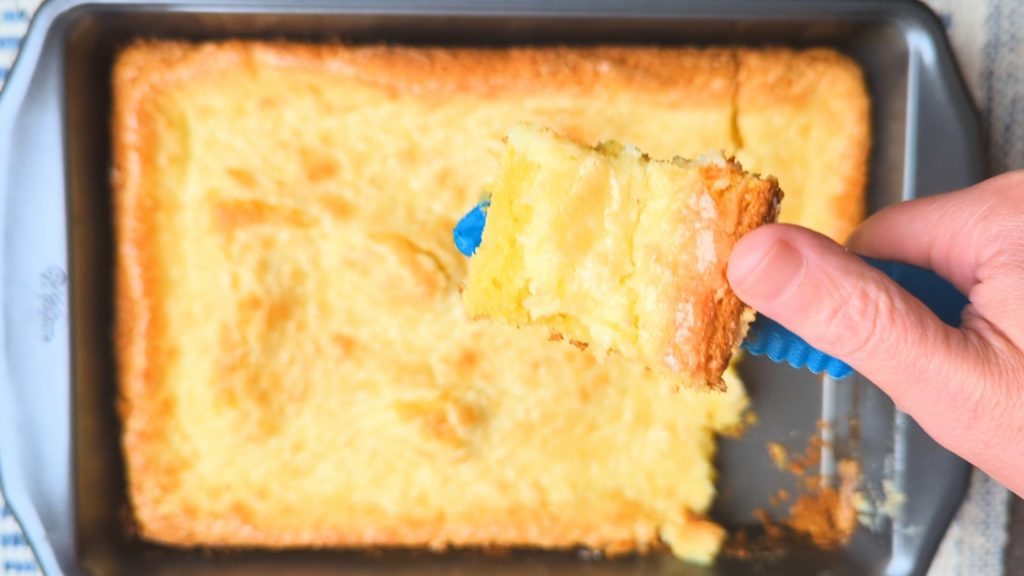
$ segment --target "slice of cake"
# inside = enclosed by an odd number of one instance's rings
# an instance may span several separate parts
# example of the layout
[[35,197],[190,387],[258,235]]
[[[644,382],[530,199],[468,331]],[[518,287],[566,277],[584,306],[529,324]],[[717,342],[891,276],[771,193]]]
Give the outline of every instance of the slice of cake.
[[729,288],[725,275],[728,256],[737,239],[755,227],[776,219],[781,193],[775,180],[745,173],[739,165],[716,153],[694,160],[653,161],[636,148],[611,142],[588,148],[540,127],[520,123],[510,130],[497,179],[491,187],[492,198],[482,242],[471,262],[464,298],[471,316],[492,318],[518,326],[538,325],[550,328],[554,335],[591,348],[600,356],[612,350],[693,387],[723,388],[722,374],[749,321],[743,306]]

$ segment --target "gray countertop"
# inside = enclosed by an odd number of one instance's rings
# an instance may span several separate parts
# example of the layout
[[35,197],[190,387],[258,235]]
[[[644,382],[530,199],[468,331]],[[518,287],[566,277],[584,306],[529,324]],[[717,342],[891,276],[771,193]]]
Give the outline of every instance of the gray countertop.
[[1010,507],[1010,514],[1008,522],[1008,540],[1005,553],[1004,575],[1013,576],[1019,574],[1024,574],[1024,500],[1013,496]]

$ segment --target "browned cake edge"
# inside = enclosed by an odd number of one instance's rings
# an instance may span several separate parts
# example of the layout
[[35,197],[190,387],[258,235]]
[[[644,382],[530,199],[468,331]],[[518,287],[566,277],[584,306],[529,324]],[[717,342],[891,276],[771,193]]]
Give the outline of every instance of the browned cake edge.
[[115,343],[118,372],[118,409],[122,422],[122,445],[125,456],[129,499],[137,524],[134,528],[146,535],[160,535],[166,521],[154,512],[155,502],[174,488],[180,468],[166,439],[171,400],[162,394],[161,385],[165,368],[164,353],[169,352],[163,338],[165,331],[158,306],[166,281],[162,267],[158,263],[157,247],[152,238],[159,225],[160,197],[148,188],[150,181],[145,176],[154,170],[155,116],[151,97],[160,83],[161,72],[173,68],[174,49],[138,44],[120,54],[115,64],[113,76],[113,113],[112,120],[113,166],[112,175],[116,256],[115,273],[116,312]]
[[817,230],[838,242],[843,243],[865,217],[866,209],[864,192],[867,184],[870,152],[872,143],[871,128],[871,104],[862,69],[853,59],[832,49],[816,48],[801,50],[786,48],[737,48],[738,90],[737,115],[752,110],[770,110],[783,106],[814,110],[826,105],[832,117],[845,119],[842,137],[844,162],[838,163],[831,179],[842,184],[841,192],[830,200],[829,229]]
[[[753,311],[740,301],[728,284],[724,265],[721,270],[720,288],[706,293],[703,300],[695,303],[694,312],[697,322],[706,327],[707,339],[698,346],[703,348],[703,361],[697,368],[703,368],[704,381],[713,389],[724,391],[726,387],[722,377],[733,355],[740,345],[753,318]],[[783,194],[775,178],[744,173],[742,168],[735,160],[729,159],[724,166],[708,164],[701,167],[702,177],[708,181],[718,180],[724,171],[731,180],[730,186],[741,186],[739,216],[734,228],[728,235],[731,242],[729,253],[737,241],[752,230],[762,225],[777,221]]]

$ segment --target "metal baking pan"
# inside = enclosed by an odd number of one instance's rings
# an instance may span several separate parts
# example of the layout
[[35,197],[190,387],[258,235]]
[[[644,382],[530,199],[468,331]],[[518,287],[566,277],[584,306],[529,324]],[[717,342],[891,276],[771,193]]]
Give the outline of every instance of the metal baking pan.
[[[151,1],[49,0],[39,9],[0,101],[0,216],[3,222],[3,330],[0,334],[0,477],[9,502],[47,574],[374,574],[381,573],[573,575],[580,574],[734,575],[739,574],[924,574],[965,490],[970,466],[937,446],[870,383],[856,377],[838,383],[825,394],[819,379],[753,358],[741,366],[761,422],[740,439],[721,442],[719,491],[712,516],[733,530],[754,524],[751,510],[767,506],[769,495],[793,481],[772,466],[764,445],[778,440],[797,450],[815,433],[819,417],[836,414],[837,451],[849,449],[861,463],[867,491],[877,491],[886,477],[906,494],[901,513],[875,530],[859,529],[848,546],[834,551],[795,548],[776,558],[749,560],[722,558],[714,568],[696,568],[663,556],[587,562],[574,553],[523,552],[499,558],[468,551],[443,555],[322,551],[204,553],[163,548],[138,541],[126,530],[123,467],[119,450],[112,343],[112,237],[109,174],[110,69],[115,50],[134,37],[214,38],[245,37],[445,44],[600,43],[829,45],[853,56],[864,68],[872,96],[874,141],[869,188],[870,208],[968,185],[984,177],[977,120],[936,17],[921,5],[905,1],[783,0],[626,1],[536,0],[512,3],[487,0],[290,1]],[[849,419],[859,422],[859,439],[851,444]]]

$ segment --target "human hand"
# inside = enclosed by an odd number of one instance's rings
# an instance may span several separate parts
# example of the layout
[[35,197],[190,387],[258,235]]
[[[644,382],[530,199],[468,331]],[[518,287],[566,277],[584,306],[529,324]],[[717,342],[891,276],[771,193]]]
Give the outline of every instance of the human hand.
[[764,226],[743,237],[735,247],[728,268],[729,283],[742,301],[796,333],[817,349],[845,361],[887,393],[899,408],[908,413],[937,441],[993,476],[1019,495],[1024,496],[1024,170],[997,177],[961,191],[915,200],[886,208],[863,223],[848,241],[850,251],[869,257],[902,262],[929,269],[946,279],[970,299],[959,329],[944,324],[929,309],[885,276],[828,238],[804,228],[779,224]]

